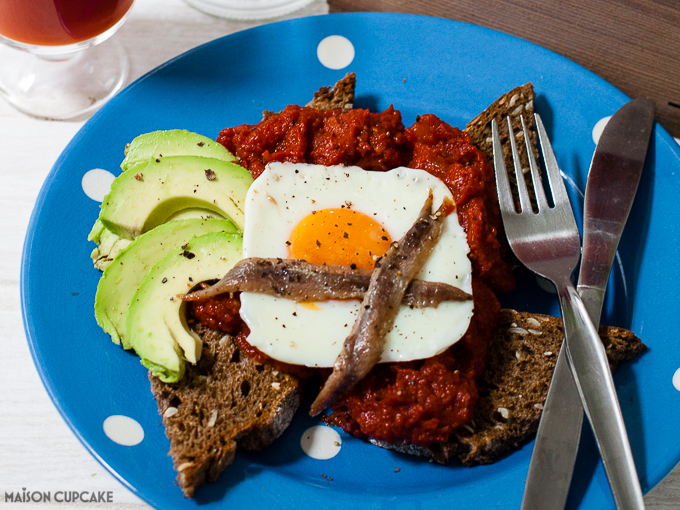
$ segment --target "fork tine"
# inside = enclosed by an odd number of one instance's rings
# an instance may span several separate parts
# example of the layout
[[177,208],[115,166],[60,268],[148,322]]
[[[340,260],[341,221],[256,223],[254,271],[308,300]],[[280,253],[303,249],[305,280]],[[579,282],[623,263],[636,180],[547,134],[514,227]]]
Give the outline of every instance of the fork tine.
[[535,195],[539,212],[549,208],[538,165],[534,156],[533,150],[531,146],[531,141],[529,135],[523,116],[520,116],[527,154]]
[[567,206],[571,209],[571,206],[563,179],[546,131],[542,121],[539,115],[535,113],[536,126],[543,155],[544,163],[547,172],[555,208]]
[[501,212],[505,218],[508,213],[516,214],[513,198],[503,154],[497,123],[494,118],[491,123],[492,131],[492,139],[494,163],[498,198]]
[[515,140],[515,135],[512,126],[510,117],[506,117],[509,133],[509,137],[514,165],[520,204],[521,213],[532,212],[532,210],[529,195],[524,175]]

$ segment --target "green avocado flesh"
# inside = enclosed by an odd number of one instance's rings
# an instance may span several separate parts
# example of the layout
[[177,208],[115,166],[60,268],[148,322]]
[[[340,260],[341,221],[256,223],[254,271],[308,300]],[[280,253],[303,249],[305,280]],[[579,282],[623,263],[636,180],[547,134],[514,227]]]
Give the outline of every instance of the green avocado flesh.
[[174,221],[161,225],[132,241],[124,250],[120,251],[113,261],[105,269],[98,285],[95,300],[95,318],[102,329],[111,336],[113,343],[121,344],[126,350],[131,348],[126,332],[126,321],[129,305],[133,295],[150,269],[167,253],[184,245],[194,237],[213,232],[238,233],[238,229],[228,220],[198,218]]
[[181,379],[184,373],[186,360],[195,364],[201,355],[202,341],[187,325],[185,315],[185,303],[176,296],[188,292],[200,282],[221,278],[242,258],[242,235],[218,232],[195,237],[182,248],[173,249],[157,262],[144,278],[131,299],[126,321],[126,331],[129,342],[142,359],[142,364],[164,382],[175,382]]
[[[102,271],[106,269],[121,250],[127,247],[133,241],[120,237],[106,229],[99,219],[97,219],[87,240],[95,242],[98,246],[92,250],[91,257],[94,267]],[[225,220],[222,216],[213,212],[201,209],[187,209],[177,213],[168,219],[168,221],[184,220],[193,218],[202,219],[210,219]]]
[[139,163],[171,156],[179,155],[209,157],[231,162],[236,158],[220,144],[213,140],[202,135],[185,130],[166,130],[147,133],[138,136],[126,147],[125,158],[121,164],[121,169],[125,171]]
[[195,156],[170,156],[146,163],[140,163],[124,172],[113,181],[111,190],[101,205],[100,220],[106,229],[124,239],[133,239],[176,216],[180,212],[189,209],[199,209],[217,214],[232,221],[239,229],[243,228],[244,215],[243,211],[246,193],[253,180],[249,172],[239,165],[214,158],[206,158]]
[[[145,165],[157,159],[170,156],[197,156],[216,159],[228,162],[236,158],[220,144],[202,135],[185,130],[172,130],[156,131],[140,135],[127,145],[125,151],[125,158],[121,164],[123,171],[140,164]],[[88,237],[88,241],[94,241],[98,245],[91,253],[91,258],[95,267],[102,271],[108,266],[118,253],[129,245],[132,240],[128,237],[122,237],[106,228],[100,219],[97,219]],[[168,217],[166,221],[193,218],[207,218],[226,219],[223,215],[216,211],[197,208],[181,209]]]
[[87,240],[93,241],[98,245],[91,253],[91,258],[95,267],[100,270],[104,270],[121,250],[125,249],[132,241],[127,239],[123,239],[106,229],[98,218]]

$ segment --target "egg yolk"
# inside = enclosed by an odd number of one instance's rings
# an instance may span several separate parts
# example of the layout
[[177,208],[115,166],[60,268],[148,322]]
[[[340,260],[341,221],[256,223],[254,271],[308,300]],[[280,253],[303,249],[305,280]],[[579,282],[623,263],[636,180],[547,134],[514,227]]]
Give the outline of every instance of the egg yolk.
[[287,243],[290,258],[302,259],[314,264],[322,264],[355,265],[360,268],[373,269],[376,260],[386,252],[393,240],[382,225],[365,214],[347,208],[316,210],[299,222],[292,232]]

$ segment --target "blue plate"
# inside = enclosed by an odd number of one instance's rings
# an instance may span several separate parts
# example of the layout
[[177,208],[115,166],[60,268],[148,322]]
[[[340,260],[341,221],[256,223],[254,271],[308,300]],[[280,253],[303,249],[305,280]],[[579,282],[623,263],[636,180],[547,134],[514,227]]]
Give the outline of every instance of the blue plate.
[[[455,462],[446,467],[379,449],[344,435],[340,454],[328,461],[315,460],[302,453],[299,440],[304,430],[315,423],[302,412],[277,443],[259,454],[240,454],[217,482],[202,487],[193,501],[182,498],[168,454],[169,449],[143,367],[134,356],[114,346],[96,324],[92,309],[99,275],[88,257],[94,245],[85,241],[100,205],[85,194],[81,182],[86,172],[97,167],[118,174],[125,144],[141,132],[182,127],[215,138],[221,128],[260,120],[263,109],[278,111],[290,103],[305,104],[318,87],[333,83],[351,70],[358,74],[356,106],[379,111],[393,104],[402,112],[405,125],[410,125],[418,114],[433,112],[453,125],[461,127],[505,91],[531,80],[537,92],[536,109],[545,121],[561,167],[573,185],[573,199],[584,186],[594,144],[591,133],[596,123],[616,110],[629,99],[605,81],[572,62],[542,48],[498,32],[449,20],[398,14],[340,14],[280,22],[237,33],[196,48],[155,69],[125,89],[92,118],[72,140],[51,171],[38,198],[26,239],[22,271],[22,300],[25,326],[36,366],[53,401],[71,428],[97,459],[142,498],[158,508],[311,508],[401,509],[436,508],[519,508],[533,443],[526,444],[492,465],[466,469]],[[603,322],[630,328],[645,340],[650,350],[635,361],[620,366],[615,378],[644,491],[658,483],[680,459],[680,394],[672,382],[680,363],[676,318],[680,315],[678,250],[680,235],[680,149],[673,139],[658,125],[654,132],[640,189],[619,251],[620,263],[612,282]],[[615,508],[591,436],[585,434],[570,508],[596,509]],[[504,305],[530,311],[558,314],[555,300],[528,274],[519,276],[523,289],[502,298]],[[136,419],[146,434],[137,446],[121,446],[108,438],[101,424],[112,414]],[[340,47],[317,55],[318,43],[331,34],[342,36]]]

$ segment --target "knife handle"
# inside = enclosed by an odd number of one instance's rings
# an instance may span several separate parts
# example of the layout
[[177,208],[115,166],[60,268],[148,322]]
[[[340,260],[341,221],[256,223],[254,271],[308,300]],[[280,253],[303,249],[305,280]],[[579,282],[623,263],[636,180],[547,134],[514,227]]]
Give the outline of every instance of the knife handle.
[[642,493],[616,392],[603,345],[588,315],[586,308],[568,277],[562,282],[556,282],[561,306],[567,350],[573,371],[574,377],[583,406],[594,433],[616,504],[619,510],[645,509]]
[[538,429],[522,502],[521,510],[544,510],[548,508],[557,510],[565,507],[578,450],[583,419],[583,408],[570,366],[565,342],[563,342],[559,354]]

